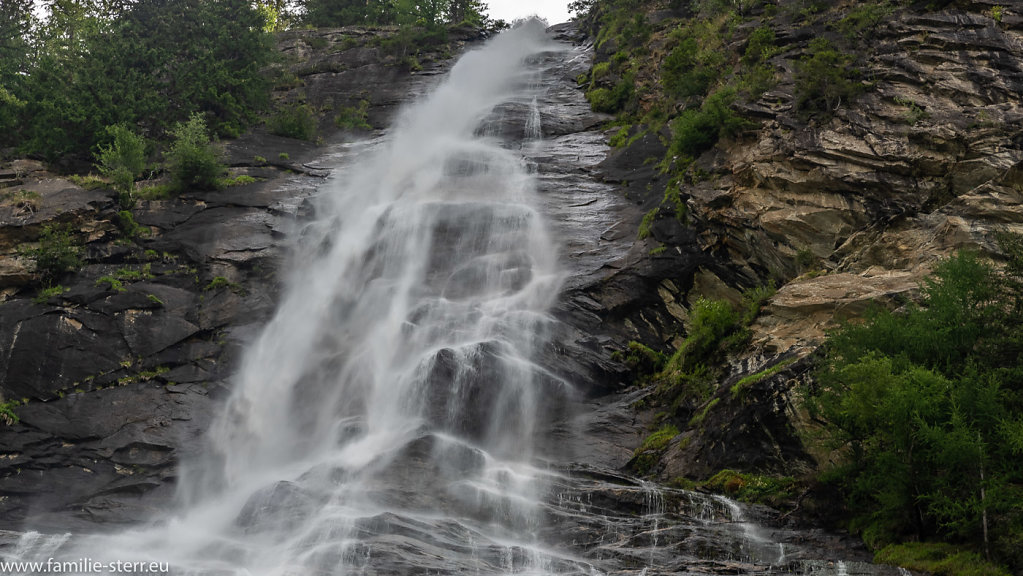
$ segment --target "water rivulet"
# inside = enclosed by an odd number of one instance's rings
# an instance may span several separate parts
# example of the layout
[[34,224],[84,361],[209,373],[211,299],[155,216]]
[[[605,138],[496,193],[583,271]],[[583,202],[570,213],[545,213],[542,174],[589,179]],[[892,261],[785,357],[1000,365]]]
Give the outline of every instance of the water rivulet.
[[[558,112],[586,106],[567,80],[566,65],[585,53],[552,41],[534,21],[506,33],[463,57],[431,95],[407,108],[389,134],[352,152],[318,197],[317,218],[296,232],[295,258],[277,314],[247,351],[231,396],[210,431],[204,458],[184,466],[177,508],[155,526],[103,537],[24,535],[8,558],[159,562],[178,574],[574,574],[752,572],[844,574],[876,570],[863,564],[828,559],[801,535],[762,528],[746,518],[750,512],[727,499],[661,488],[608,471],[568,462],[586,460],[586,440],[572,424],[580,396],[569,370],[551,361],[563,328],[552,313],[562,289],[593,257],[583,248],[569,267],[563,239],[579,243],[603,229],[600,206],[611,201],[595,183],[573,188],[571,172],[544,165],[574,154],[579,162],[598,145],[599,136],[545,140],[545,121],[571,123]],[[581,200],[565,208],[566,197]]]

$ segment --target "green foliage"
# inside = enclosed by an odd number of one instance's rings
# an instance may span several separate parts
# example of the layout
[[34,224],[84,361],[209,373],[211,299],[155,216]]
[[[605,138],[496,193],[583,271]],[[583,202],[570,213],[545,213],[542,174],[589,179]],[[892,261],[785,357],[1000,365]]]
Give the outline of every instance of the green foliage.
[[117,270],[115,274],[117,279],[124,281],[131,282],[143,280],[148,280],[154,278],[151,268],[151,264],[146,264],[140,269],[122,268]]
[[703,360],[713,353],[726,336],[735,330],[739,323],[740,318],[734,307],[728,302],[724,300],[715,300],[699,299],[693,305],[690,315],[690,324],[687,337],[679,352],[680,356],[672,358],[672,363],[676,363],[683,358]]
[[673,141],[670,152],[680,156],[694,158],[713,147],[721,137],[735,135],[749,126],[749,122],[738,115],[731,109],[736,97],[736,89],[728,87],[721,90],[706,98],[699,110],[687,110],[672,122]]
[[293,104],[278,111],[268,122],[268,128],[270,132],[276,135],[310,141],[316,139],[317,123],[315,115],[310,107],[306,104]]
[[121,210],[117,216],[117,225],[124,238],[133,238],[139,235],[144,229],[146,233],[150,232],[147,228],[140,226],[135,220],[132,213],[128,210]]
[[54,286],[42,289],[34,299],[33,297],[33,302],[37,304],[44,304],[52,298],[64,294],[68,289],[59,284]]
[[788,501],[794,496],[796,481],[790,477],[777,477],[754,474],[741,473],[728,469],[720,471],[699,486],[704,489],[725,494],[744,502],[776,507]]
[[228,177],[221,180],[221,186],[226,187],[240,186],[255,183],[262,180],[248,175],[243,174],[232,178]]
[[290,156],[289,154],[285,152],[281,152],[278,156],[279,160],[284,161],[288,161],[290,160]]
[[96,280],[95,286],[101,286],[105,284],[109,290],[112,290],[116,292],[123,292],[125,289],[122,281],[114,277],[107,275],[108,276],[103,276]]
[[618,352],[612,355],[613,359],[623,361],[637,376],[641,377],[650,375],[660,371],[664,366],[667,360],[665,355],[638,342],[634,341],[629,341],[627,351],[625,354]]
[[660,208],[658,207],[647,212],[643,218],[638,229],[638,234],[637,238],[640,240],[644,239],[650,236],[652,232],[652,226],[655,219],[657,218]]
[[774,88],[777,84],[777,76],[774,67],[765,63],[760,63],[744,71],[739,75],[736,87],[738,92],[745,100],[750,102],[755,101],[766,92]]
[[[856,514],[854,525],[871,544],[881,545],[902,539],[939,537],[980,544],[983,519],[987,517],[994,542],[1012,543],[1022,531],[1023,472],[1015,465],[1023,451],[1023,372],[1019,368],[1023,353],[1023,316],[1015,305],[1021,299],[1014,271],[1023,270],[1022,254],[1003,241],[1010,262],[1002,275],[971,252],[961,252],[938,265],[924,284],[922,305],[897,313],[875,309],[862,324],[848,324],[829,338],[827,360],[818,373],[818,388],[811,406],[827,423],[833,445],[846,447],[848,460],[840,472],[842,485]],[[1017,563],[1021,560],[1010,555],[1011,548],[1002,548],[997,552]]]
[[637,448],[636,453],[649,452],[659,452],[664,450],[672,439],[678,435],[679,431],[677,427],[671,424],[666,424],[659,429],[645,438],[641,446]]
[[797,268],[800,273],[810,271],[815,269],[818,263],[818,258],[811,248],[807,247],[802,247],[797,250],[794,260]]
[[70,272],[77,271],[82,265],[82,248],[74,239],[69,225],[49,225],[43,228],[38,247],[25,251],[25,254],[35,262],[36,270],[41,273],[44,283],[49,284]]
[[21,126],[16,142],[23,151],[54,159],[69,153],[85,156],[109,138],[104,127],[121,123],[139,128],[141,133],[161,135],[175,122],[200,109],[208,115],[214,129],[222,135],[234,134],[268,102],[270,83],[264,69],[274,55],[271,37],[263,31],[263,19],[247,0],[208,2],[201,0],[144,0],[119,4],[80,2],[75,10],[54,12],[39,33],[37,48],[14,89],[6,85],[24,105],[18,115]]
[[368,121],[368,110],[370,104],[368,100],[362,99],[356,107],[343,107],[335,118],[335,125],[342,129],[351,130],[372,130],[373,128]]
[[905,106],[907,109],[903,117],[905,122],[910,125],[915,125],[920,121],[929,117],[931,115],[923,109],[915,102],[906,98],[896,97],[895,102],[900,105]]
[[628,141],[630,128],[629,126],[622,126],[616,134],[611,137],[609,141],[609,145],[614,148],[620,148],[626,145]]
[[684,28],[671,35],[679,42],[665,58],[661,70],[661,80],[667,93],[678,98],[701,97],[705,95],[719,78],[726,58],[718,45],[700,46],[701,39],[695,35],[701,32],[696,29]]
[[829,115],[838,107],[842,100],[849,100],[861,92],[862,88],[858,81],[860,73],[852,66],[853,56],[839,52],[826,38],[816,38],[810,42],[808,51],[796,65],[795,84],[796,108],[806,117],[822,114]]
[[671,440],[679,434],[678,428],[671,424],[665,424],[660,429],[646,437],[640,447],[635,450],[630,466],[639,474],[647,474],[653,471]]
[[172,132],[174,138],[167,156],[168,165],[174,188],[180,192],[192,188],[206,190],[219,188],[219,177],[225,171],[220,159],[220,152],[210,141],[205,120],[201,114],[193,114],[187,122],[177,124]]
[[688,426],[694,428],[702,426],[702,425],[710,411],[719,404],[721,398],[713,398],[706,403],[701,410],[694,415],[690,420]]
[[153,294],[147,294],[147,299],[151,302],[161,307],[164,307],[165,305],[163,301],[160,298]]
[[96,157],[99,163],[97,167],[101,174],[111,179],[119,196],[119,203],[122,209],[127,210],[133,207],[135,203],[134,187],[135,181],[142,173],[145,167],[146,160],[144,139],[136,134],[127,126],[123,124],[106,126],[105,130],[111,141],[108,145],[99,147]]
[[778,292],[772,279],[766,285],[754,287],[744,291],[741,299],[740,306],[742,314],[741,319],[742,324],[746,326],[752,324],[759,314],[764,304]]
[[204,287],[204,291],[217,291],[225,288],[235,293],[242,293],[243,291],[242,287],[238,284],[229,280],[225,277],[221,276],[216,276]]
[[110,184],[107,181],[90,173],[89,175],[72,175],[68,176],[68,180],[87,190],[93,190],[105,188]]
[[0,421],[4,422],[7,426],[12,426],[20,422],[19,416],[14,412],[14,408],[20,404],[15,401],[5,401],[0,403]]
[[876,553],[873,562],[898,566],[914,571],[933,574],[937,576],[1009,576],[1009,571],[985,561],[977,552],[963,551],[952,545],[944,543],[913,542],[888,546]]
[[761,26],[752,32],[748,40],[746,49],[742,58],[742,63],[747,66],[753,66],[763,62],[775,55],[778,51],[775,44],[776,38],[774,31],[768,26]]
[[841,19],[837,23],[836,27],[847,39],[854,40],[865,36],[877,28],[884,19],[892,13],[893,7],[889,1],[883,0],[879,2],[866,2],[854,7]]
[[622,79],[611,88],[600,87],[592,89],[586,92],[586,97],[592,108],[595,112],[610,113],[616,113],[624,109],[631,100],[635,91],[635,84],[632,74],[626,74]]
[[738,399],[744,395],[752,386],[782,371],[794,362],[794,359],[789,359],[777,363],[770,367],[754,374],[745,377],[736,382],[732,387],[730,391],[733,399]]
[[997,22],[1001,23],[1004,11],[1004,7],[1000,6],[1001,5],[996,5],[991,8],[990,13],[992,18]]

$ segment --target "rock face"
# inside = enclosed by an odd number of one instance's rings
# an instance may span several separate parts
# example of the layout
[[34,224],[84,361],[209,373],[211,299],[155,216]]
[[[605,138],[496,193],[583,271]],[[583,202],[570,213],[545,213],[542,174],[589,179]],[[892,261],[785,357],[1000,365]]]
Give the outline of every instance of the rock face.
[[[310,210],[308,200],[328,172],[319,166],[336,162],[315,145],[258,131],[226,144],[225,155],[232,176],[247,175],[258,181],[213,192],[189,192],[173,199],[140,201],[131,213],[144,232],[133,238],[124,238],[118,227],[116,193],[106,188],[88,189],[46,171],[40,163],[20,160],[0,168],[0,402],[12,408],[20,421],[7,426],[0,420],[0,529],[17,529],[27,517],[37,529],[93,531],[97,524],[139,522],[164,505],[173,492],[178,461],[196,449],[245,343],[274,310],[288,249],[286,239]],[[419,74],[381,52],[372,41],[388,32],[347,30],[289,32],[280,39],[282,52],[295,56],[294,71],[300,85],[276,96],[287,102],[303,94],[319,108],[356,105],[366,99],[369,123],[385,126],[408,95],[423,91],[448,64],[439,50],[457,51],[479,34],[454,32],[451,44],[422,51]],[[59,279],[62,288],[41,296],[41,280],[25,250],[36,246],[44,227],[67,224],[75,243],[83,247],[84,267]],[[327,113],[320,128],[340,142],[353,136],[340,134]]]
[[[678,187],[688,215],[684,227],[672,216],[656,215],[646,250],[662,244],[665,253],[688,253],[683,264],[674,258],[665,269],[657,269],[658,256],[643,258],[622,275],[643,275],[644,281],[629,287],[660,298],[677,323],[662,323],[649,308],[640,314],[666,331],[636,329],[629,336],[669,351],[673,330],[687,321],[688,307],[699,297],[738,301],[741,290],[774,281],[779,289],[753,325],[750,348],[734,356],[714,395],[703,404],[708,420],[675,439],[659,470],[664,477],[702,477],[726,467],[765,472],[798,471],[813,463],[799,439],[799,418],[789,396],[798,378],[791,367],[760,384],[766,388],[740,402],[730,397],[729,386],[788,357],[803,358],[814,351],[837,321],[861,315],[871,305],[900,306],[918,295],[919,284],[938,260],[966,247],[998,259],[997,232],[1023,232],[1023,34],[1023,20],[1013,8],[996,21],[989,2],[979,2],[943,9],[900,8],[870,32],[870,55],[861,70],[870,83],[858,97],[842,102],[829,116],[808,121],[796,112],[795,63],[812,36],[825,30],[776,20],[772,25],[783,50],[769,61],[778,73],[778,85],[753,103],[736,105],[759,126],[719,145],[696,160],[701,177]],[[605,178],[614,182],[645,211],[658,205],[659,195],[643,191],[663,187],[647,159],[665,156],[657,137],[647,136],[614,152],[601,165]]]

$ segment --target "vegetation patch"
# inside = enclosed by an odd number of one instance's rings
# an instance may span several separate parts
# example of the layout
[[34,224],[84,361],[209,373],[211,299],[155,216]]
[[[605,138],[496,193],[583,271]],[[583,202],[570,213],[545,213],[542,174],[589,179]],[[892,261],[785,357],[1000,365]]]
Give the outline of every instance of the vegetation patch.
[[167,155],[168,167],[174,188],[180,192],[190,189],[211,190],[219,188],[221,174],[226,170],[221,161],[221,151],[211,143],[204,117],[199,114],[193,114],[187,122],[177,124],[172,132],[174,140]]
[[726,469],[719,472],[699,486],[705,489],[724,494],[741,501],[753,504],[761,504],[777,508],[787,505],[797,493],[798,482],[793,477],[779,477],[755,474],[741,473],[732,470]]
[[730,391],[733,399],[738,399],[744,396],[749,389],[756,384],[780,372],[793,363],[796,359],[788,359],[780,362],[766,369],[741,379],[733,385]]
[[334,120],[336,126],[343,129],[352,130],[373,130],[372,126],[368,121],[368,110],[370,104],[368,100],[362,99],[356,107],[346,107],[342,108]]
[[7,401],[3,402],[0,402],[0,422],[2,422],[9,426],[19,423],[20,419],[14,410],[21,403],[16,401]]
[[51,298],[62,295],[70,289],[58,284],[54,286],[42,289],[33,300],[34,303],[39,304],[43,304],[50,300]]
[[979,554],[973,551],[965,551],[948,543],[918,542],[888,546],[877,552],[874,558],[874,562],[902,567],[911,570],[933,574],[937,576],[1009,576],[1009,572],[1004,568],[988,562]]
[[308,104],[293,104],[277,111],[267,122],[268,129],[273,134],[286,137],[309,141],[315,140],[317,131],[317,122],[316,115]]
[[22,251],[24,254],[34,261],[37,271],[42,275],[44,283],[48,285],[68,273],[74,272],[81,268],[82,264],[83,247],[73,239],[70,225],[48,225],[43,228],[38,247]]

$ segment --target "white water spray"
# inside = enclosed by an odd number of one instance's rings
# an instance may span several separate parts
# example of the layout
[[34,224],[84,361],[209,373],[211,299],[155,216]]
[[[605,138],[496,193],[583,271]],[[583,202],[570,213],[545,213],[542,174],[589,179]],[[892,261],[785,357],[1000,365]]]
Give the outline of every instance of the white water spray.
[[[319,206],[320,216],[304,230],[294,274],[278,312],[246,354],[226,408],[212,426],[207,458],[189,466],[181,487],[181,513],[158,527],[85,542],[81,546],[120,559],[169,561],[178,573],[245,575],[403,573],[409,567],[441,573],[545,572],[550,563],[535,540],[538,472],[531,463],[545,405],[564,392],[563,385],[532,360],[551,321],[548,312],[561,286],[557,251],[533,202],[535,181],[522,167],[521,156],[478,128],[504,102],[533,102],[522,118],[527,137],[539,137],[540,127],[529,59],[552,47],[538,22],[528,22],[463,57],[433,95],[405,110],[383,150],[339,178]],[[465,563],[440,552],[466,548]]]

